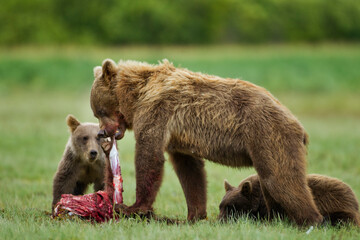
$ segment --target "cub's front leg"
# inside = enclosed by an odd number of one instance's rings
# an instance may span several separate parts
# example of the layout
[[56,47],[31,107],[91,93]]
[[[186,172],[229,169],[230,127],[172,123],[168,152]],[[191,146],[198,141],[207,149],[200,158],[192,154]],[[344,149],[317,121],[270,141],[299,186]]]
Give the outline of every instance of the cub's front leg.
[[56,173],[53,180],[53,192],[52,211],[52,213],[56,204],[60,199],[62,194],[68,194],[73,193],[73,192],[76,187],[77,178],[78,166],[70,161],[62,161],[60,164]]

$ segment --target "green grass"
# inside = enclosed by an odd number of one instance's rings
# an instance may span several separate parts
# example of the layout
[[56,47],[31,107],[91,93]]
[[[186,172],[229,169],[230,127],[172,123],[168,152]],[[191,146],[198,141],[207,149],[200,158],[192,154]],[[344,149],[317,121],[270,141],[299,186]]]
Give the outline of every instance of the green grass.
[[256,47],[252,46],[203,47],[199,48],[191,47],[179,47],[175,48],[163,47],[151,48],[147,47],[135,48],[114,48],[110,49],[88,48],[81,49],[72,47],[62,48],[42,48],[0,49],[0,85],[4,92],[15,86],[20,86],[32,89],[73,89],[82,90],[90,85],[92,78],[92,70],[94,66],[100,65],[104,58],[111,58],[117,61],[121,59],[133,59],[154,63],[166,57],[177,66],[185,67],[195,71],[200,71],[225,77],[242,78],[263,86],[271,91],[320,92],[330,92],[347,91],[354,92],[360,88],[360,72],[357,68],[360,64],[360,45],[321,45],[319,46],[286,46]]
[[[53,221],[46,213],[50,208],[52,197],[52,179],[69,135],[65,121],[66,114],[72,113],[82,121],[95,121],[89,105],[89,91],[92,81],[92,68],[107,57],[115,59],[136,59],[154,62],[166,56],[177,64],[190,69],[228,77],[241,77],[268,88],[301,120],[310,135],[308,162],[308,172],[324,174],[342,179],[352,187],[356,195],[360,198],[360,165],[359,161],[360,135],[360,47],[356,46],[300,46],[244,47],[158,48],[80,49],[72,47],[58,49],[52,48],[25,48],[6,50],[2,48],[0,58],[0,131],[2,135],[0,139],[0,239],[189,239],[331,239],[360,239],[360,230],[353,227],[337,228],[327,226],[316,228],[308,235],[286,222],[259,223],[244,219],[235,223],[221,224],[216,221],[218,206],[224,193],[223,179],[227,178],[234,185],[250,174],[255,173],[253,169],[233,169],[206,162],[208,181],[208,219],[194,224],[168,225],[156,222],[147,223],[134,220],[124,220],[97,225],[77,220]],[[186,203],[179,183],[170,164],[166,161],[164,180],[155,204],[156,214],[186,220]],[[124,202],[131,205],[135,199],[134,140],[132,132],[127,132],[124,140],[118,142],[125,186]]]

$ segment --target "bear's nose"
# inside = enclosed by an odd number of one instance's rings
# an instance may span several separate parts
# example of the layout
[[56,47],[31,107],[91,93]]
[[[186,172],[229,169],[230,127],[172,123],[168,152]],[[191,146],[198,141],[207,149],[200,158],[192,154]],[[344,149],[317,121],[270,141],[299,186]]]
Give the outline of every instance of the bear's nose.
[[90,152],[90,156],[93,160],[97,155],[97,151],[95,150],[91,150]]
[[107,137],[107,133],[106,130],[101,130],[99,131],[97,136],[100,138],[106,138]]

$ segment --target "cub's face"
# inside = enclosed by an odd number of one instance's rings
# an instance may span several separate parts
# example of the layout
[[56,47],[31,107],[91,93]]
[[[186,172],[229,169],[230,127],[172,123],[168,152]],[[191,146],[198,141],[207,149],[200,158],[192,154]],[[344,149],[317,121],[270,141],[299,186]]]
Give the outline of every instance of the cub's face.
[[104,153],[100,145],[102,140],[98,137],[98,133],[100,129],[98,125],[93,123],[81,123],[73,116],[69,115],[67,118],[67,123],[71,132],[71,140],[72,146],[77,154],[84,160],[90,163],[93,163],[99,160],[102,161],[105,157]]
[[99,136],[102,138],[115,136],[116,139],[121,139],[123,136],[125,131],[125,127],[123,115],[119,111],[117,98],[114,93],[112,83],[116,77],[118,71],[116,65],[110,60],[105,60],[102,68],[98,67],[94,68],[94,75],[95,79],[91,90],[90,103],[95,117],[98,118],[100,127]]
[[249,181],[242,182],[238,187],[232,187],[225,179],[225,184],[224,182],[226,192],[219,206],[220,213],[219,214],[218,219],[224,221],[231,219],[237,219],[239,216],[250,213],[252,210],[252,205],[251,190],[252,192],[251,182]]

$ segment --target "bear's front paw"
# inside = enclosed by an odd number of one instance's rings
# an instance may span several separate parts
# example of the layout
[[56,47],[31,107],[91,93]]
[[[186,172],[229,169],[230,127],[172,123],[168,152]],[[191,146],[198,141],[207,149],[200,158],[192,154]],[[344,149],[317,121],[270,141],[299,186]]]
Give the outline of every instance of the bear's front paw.
[[129,207],[124,204],[115,204],[114,209],[115,212],[120,214],[122,213],[124,214]]
[[139,217],[142,219],[149,219],[154,218],[155,215],[152,208],[147,208],[131,206],[129,207],[123,204],[116,204],[115,207],[115,212],[128,218],[135,218]]

